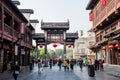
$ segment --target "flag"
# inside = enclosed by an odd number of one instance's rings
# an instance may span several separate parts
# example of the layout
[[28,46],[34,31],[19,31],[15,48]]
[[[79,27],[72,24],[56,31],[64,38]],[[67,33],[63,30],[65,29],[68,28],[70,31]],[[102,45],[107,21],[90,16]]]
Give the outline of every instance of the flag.
[[102,6],[106,6],[106,4],[107,0],[102,0]]

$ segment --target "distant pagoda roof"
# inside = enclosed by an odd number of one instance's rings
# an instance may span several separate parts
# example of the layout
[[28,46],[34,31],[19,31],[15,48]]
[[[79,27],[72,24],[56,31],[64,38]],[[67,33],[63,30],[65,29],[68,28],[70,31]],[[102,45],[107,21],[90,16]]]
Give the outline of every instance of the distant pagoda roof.
[[21,13],[29,13],[33,14],[35,12],[31,9],[19,9]]
[[77,40],[78,36],[78,33],[66,33],[66,38],[76,38]]
[[41,22],[41,29],[44,30],[51,30],[49,29],[56,30],[56,29],[59,30],[57,29],[68,30],[69,28],[69,21],[67,22]]
[[86,8],[86,10],[90,10],[94,8],[95,6],[100,0],[90,0]]
[[44,33],[36,33],[32,35],[33,39],[45,38]]
[[30,19],[30,23],[39,23],[39,21],[35,19],[31,20]]

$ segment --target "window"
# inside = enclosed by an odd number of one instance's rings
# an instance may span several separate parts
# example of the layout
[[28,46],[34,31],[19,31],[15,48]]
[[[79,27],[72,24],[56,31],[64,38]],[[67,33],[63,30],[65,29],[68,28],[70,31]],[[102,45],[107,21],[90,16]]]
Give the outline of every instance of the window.
[[89,45],[93,45],[94,43],[94,41],[90,41],[89,44]]
[[78,47],[83,46],[85,43],[86,42],[78,42]]
[[78,49],[78,53],[80,53],[84,54],[85,52],[85,48],[80,48],[82,49]]

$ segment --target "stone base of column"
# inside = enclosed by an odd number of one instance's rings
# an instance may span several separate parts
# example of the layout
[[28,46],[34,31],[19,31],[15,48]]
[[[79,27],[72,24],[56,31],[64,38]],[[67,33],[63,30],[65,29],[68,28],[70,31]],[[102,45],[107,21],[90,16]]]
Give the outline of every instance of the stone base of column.
[[3,64],[0,64],[0,72],[3,72]]
[[9,62],[7,65],[7,70],[10,71],[11,69],[11,64]]
[[25,72],[26,68],[25,66],[21,66],[20,69],[21,72]]

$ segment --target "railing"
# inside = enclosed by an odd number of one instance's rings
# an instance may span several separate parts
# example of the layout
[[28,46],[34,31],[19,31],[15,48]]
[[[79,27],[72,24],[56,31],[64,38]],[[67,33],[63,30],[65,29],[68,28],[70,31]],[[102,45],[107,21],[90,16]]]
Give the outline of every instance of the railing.
[[14,38],[18,38],[19,37],[19,33],[15,30],[14,31]]
[[2,23],[0,19],[0,32],[2,29]]
[[117,8],[119,8],[120,6],[120,0],[116,0]]
[[116,1],[115,3],[116,0],[110,0],[112,1],[108,4],[107,5],[107,9],[108,15],[109,15],[114,12],[117,5],[115,5]]
[[[102,9],[100,13],[96,15],[98,16],[94,17],[93,22],[93,26],[94,28],[99,25],[102,21],[114,12],[115,12],[116,9],[120,8],[120,0],[110,0],[108,4],[107,2],[106,8],[105,6],[104,9]],[[100,3],[98,4],[102,6]],[[100,9],[100,8],[99,7],[99,9]],[[97,9],[97,11],[98,11],[98,10]]]
[[11,27],[4,23],[4,32],[9,35],[12,36],[12,27]]

